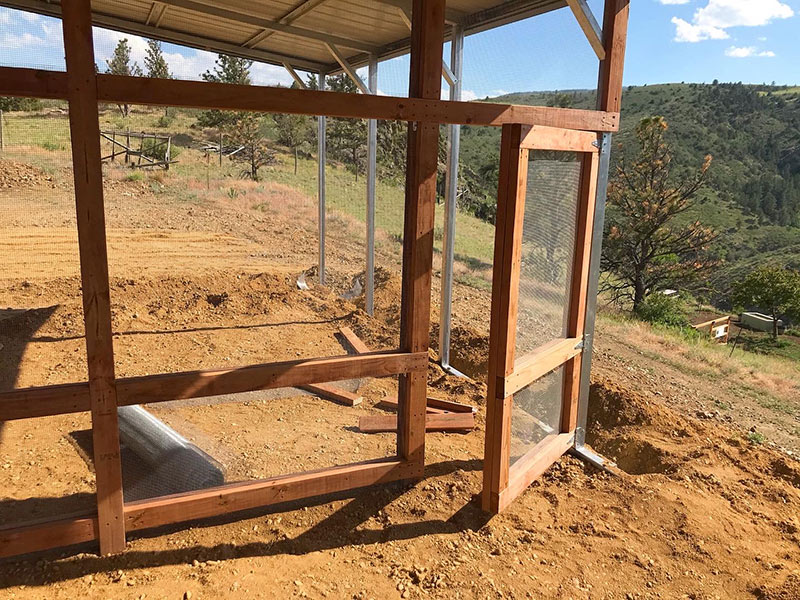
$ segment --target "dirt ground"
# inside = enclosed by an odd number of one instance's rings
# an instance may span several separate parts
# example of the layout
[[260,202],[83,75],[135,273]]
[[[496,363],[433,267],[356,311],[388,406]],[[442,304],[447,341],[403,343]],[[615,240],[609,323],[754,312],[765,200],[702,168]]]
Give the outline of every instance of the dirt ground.
[[[479,405],[477,429],[467,434],[428,434],[425,479],[285,506],[131,536],[126,554],[102,559],[86,547],[0,562],[0,598],[533,598],[727,598],[800,599],[800,463],[776,448],[750,443],[741,422],[712,407],[736,393],[708,378],[699,382],[678,363],[665,370],[613,326],[599,327],[588,440],[595,449],[619,464],[614,473],[600,472],[569,456],[561,459],[502,515],[489,519],[475,502],[481,483],[489,294],[458,284],[455,304],[454,365],[476,378],[472,381],[446,375],[432,362],[429,369],[430,395]],[[392,348],[398,336],[399,266],[393,255],[381,256],[375,319],[365,315],[361,303],[340,297],[359,270],[350,258],[357,250],[342,220],[329,259],[333,289],[318,286],[310,270],[311,291],[297,290],[296,277],[315,262],[315,232],[287,216],[312,209],[314,203],[287,188],[273,187],[274,211],[255,210],[234,197],[214,204],[166,204],[143,182],[114,181],[106,187],[117,374],[123,376],[343,353],[337,330],[347,324],[372,348]],[[80,291],[70,186],[23,168],[7,167],[0,179],[0,208],[6,216],[0,236],[0,389],[85,380]],[[397,392],[392,378],[359,382],[363,405],[347,408],[295,391],[158,407],[152,411],[223,463],[231,480],[259,477],[391,455],[394,435],[363,435],[354,430],[360,415],[381,413],[373,404]],[[0,439],[0,525],[91,508],[94,477],[74,435],[90,427],[86,414],[7,423]],[[34,200],[22,207],[18,190]],[[658,344],[646,338],[643,349]]]

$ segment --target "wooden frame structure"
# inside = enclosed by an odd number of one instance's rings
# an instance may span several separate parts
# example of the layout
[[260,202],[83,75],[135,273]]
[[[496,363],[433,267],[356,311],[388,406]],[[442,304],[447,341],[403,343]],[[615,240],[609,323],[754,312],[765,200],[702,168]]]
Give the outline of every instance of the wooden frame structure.
[[[0,95],[64,99],[69,102],[87,353],[88,382],[0,392],[0,421],[91,410],[97,503],[95,512],[0,528],[0,558],[96,540],[103,555],[124,551],[127,532],[187,521],[398,480],[420,478],[424,471],[428,350],[439,124],[466,124],[504,127],[496,264],[504,266],[495,280],[492,323],[491,408],[487,430],[487,478],[501,483],[509,478],[492,466],[503,456],[507,397],[496,399],[518,385],[508,356],[510,316],[514,309],[515,245],[505,233],[518,231],[521,153],[540,144],[570,145],[578,139],[584,146],[599,133],[618,129],[622,60],[628,0],[607,0],[605,57],[601,65],[602,107],[594,111],[440,100],[443,43],[445,38],[445,0],[413,0],[409,98],[155,79],[96,74],[90,0],[69,0],[61,3],[67,73],[19,68],[0,68]],[[394,351],[246,366],[241,368],[122,378],[115,376],[98,115],[99,102],[110,102],[409,121],[404,235],[400,348]],[[399,375],[397,456],[128,503],[123,502],[117,407],[124,406],[385,375]],[[565,420],[556,442],[528,460],[524,478],[513,478],[505,493],[494,483],[488,507],[497,510],[536,473],[569,447],[578,387],[574,384],[565,400]],[[587,264],[585,251],[577,268],[581,283],[573,288],[570,318],[571,337],[546,350],[547,358],[569,361],[573,381],[580,371],[580,355],[575,353],[583,325]],[[584,177],[583,197],[590,199],[596,172],[596,154],[585,146],[592,175]],[[584,226],[580,239],[590,239],[591,201],[580,209]],[[546,365],[544,354],[524,369],[530,378]]]

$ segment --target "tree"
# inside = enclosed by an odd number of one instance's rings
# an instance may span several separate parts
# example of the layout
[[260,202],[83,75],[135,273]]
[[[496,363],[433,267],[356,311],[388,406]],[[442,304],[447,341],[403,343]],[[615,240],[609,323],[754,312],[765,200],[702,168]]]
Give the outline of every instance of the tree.
[[156,40],[147,40],[147,49],[144,62],[147,77],[152,78],[171,79],[172,77],[167,63],[163,54],[161,42]]
[[709,154],[696,173],[679,178],[672,175],[672,152],[664,138],[668,125],[663,117],[644,118],[637,126],[635,132],[638,154],[630,163],[623,156],[609,185],[608,196],[609,212],[602,257],[602,268],[611,275],[603,290],[612,292],[614,300],[630,299],[636,311],[649,293],[665,286],[684,286],[715,264],[708,254],[708,247],[718,236],[699,222],[676,219],[694,207],[693,198],[706,182],[712,159]]
[[[111,59],[107,60],[107,72],[114,75],[131,76],[142,76],[142,71],[137,63],[131,61],[131,49],[126,38],[120,39],[115,48]],[[129,116],[129,104],[125,103],[126,104],[118,105],[123,117]]]
[[773,339],[778,339],[778,322],[781,316],[786,315],[796,316],[800,315],[800,272],[773,265],[762,267],[750,273],[743,279],[735,284],[732,299],[734,305],[757,308],[768,313],[773,321]]
[[245,163],[247,168],[242,171],[242,175],[259,182],[259,169],[275,162],[275,152],[268,147],[264,133],[264,124],[261,116],[251,113],[242,113],[236,122],[228,125],[228,134],[233,144],[241,149],[230,157],[233,161]]
[[[304,115],[299,115],[279,113],[272,116],[276,126],[277,138],[278,143],[286,145],[293,151],[294,157],[294,174],[296,175],[298,171],[298,153],[300,148],[304,146],[309,150],[314,138],[314,133],[310,116]],[[292,87],[297,87],[296,84]]]
[[[327,138],[329,151],[333,157],[353,167],[357,181],[359,171],[363,171],[366,165],[367,124],[365,120],[357,119],[331,118],[328,122]],[[332,91],[343,93],[358,93],[358,87],[345,73],[337,76],[328,78],[327,87]]]
[[[252,85],[250,70],[254,61],[222,54],[218,54],[213,70],[208,70],[202,74],[202,79],[209,82],[245,85]],[[218,110],[211,110],[200,113],[198,123],[204,127],[219,127],[228,128],[243,117],[243,113],[231,112],[225,112]]]

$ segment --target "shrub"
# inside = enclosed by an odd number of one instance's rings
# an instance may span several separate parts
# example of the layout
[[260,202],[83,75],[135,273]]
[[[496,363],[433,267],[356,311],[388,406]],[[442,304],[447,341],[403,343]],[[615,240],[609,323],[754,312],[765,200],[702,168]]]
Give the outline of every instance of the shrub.
[[140,171],[135,171],[125,176],[125,180],[127,181],[134,182],[139,182],[143,180],[144,176],[142,172]]
[[648,296],[640,305],[636,311],[637,316],[643,320],[655,324],[659,324],[673,327],[684,328],[689,326],[689,322],[686,314],[684,303],[681,299],[674,297],[670,297],[659,293],[655,293]]

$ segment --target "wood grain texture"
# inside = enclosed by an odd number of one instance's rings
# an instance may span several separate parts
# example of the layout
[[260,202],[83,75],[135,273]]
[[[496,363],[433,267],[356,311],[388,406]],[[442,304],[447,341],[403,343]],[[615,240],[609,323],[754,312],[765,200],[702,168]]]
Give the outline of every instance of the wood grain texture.
[[[423,352],[427,355],[429,340],[435,204],[438,167],[439,124],[427,122],[415,122],[409,125],[407,159],[402,284],[401,282],[400,348],[408,352]],[[443,49],[445,0],[413,0],[409,97],[437,102],[441,94],[441,65]],[[399,457],[418,465],[421,472],[424,468],[426,401],[427,395],[427,370],[400,376],[398,390],[398,417],[397,453]]]
[[529,150],[542,150],[595,153],[599,153],[598,135],[594,132],[533,125],[524,127],[520,147]]
[[298,387],[303,390],[316,395],[322,398],[330,400],[346,406],[356,406],[362,403],[363,399],[361,396],[331,385],[321,384],[311,384],[298,386]]
[[290,361],[228,369],[198,371],[118,379],[117,386],[120,406],[168,401],[172,400],[215,396],[260,390],[299,386],[367,377],[378,377],[413,372],[426,372],[428,361],[427,353],[376,352],[364,355]]
[[57,519],[49,518],[41,519],[18,525],[0,528],[0,558],[4,558],[46,550],[53,548],[94,541],[98,538],[96,514],[89,514],[81,513],[73,515],[62,515]]
[[601,61],[599,71],[598,92],[597,96],[598,100],[597,107],[598,111],[610,111],[614,113],[619,113],[621,108],[623,76],[629,15],[630,0],[605,0],[603,29],[604,43],[606,55],[605,60]]
[[[98,97],[101,101],[118,103],[125,102],[146,105],[313,115],[336,117],[393,120],[500,127],[505,124],[516,123],[547,126],[586,131],[613,132],[619,130],[619,113],[602,111],[478,102],[469,102],[370,95],[357,95],[309,90],[174,80],[163,80],[100,74],[98,78]],[[66,74],[53,71],[0,67],[0,95],[57,99],[66,99]]]
[[499,492],[507,486],[510,449],[510,438],[512,397],[498,398],[497,389],[504,384],[505,378],[513,372],[516,335],[516,320],[519,289],[519,277],[524,206],[528,167],[528,151],[521,148],[523,125],[505,125],[502,132],[492,294],[487,391],[487,415],[482,503],[484,510],[497,513],[496,501]]
[[[425,422],[426,432],[448,432],[473,430],[475,423],[475,417],[473,413],[442,413],[440,414],[427,414]],[[398,432],[398,418],[390,415],[367,415],[359,418],[359,432],[369,433]]]
[[7,421],[87,411],[91,410],[91,405],[88,382],[28,388],[0,392],[0,422]]
[[370,352],[368,346],[348,327],[340,327],[339,332],[355,354],[365,354]]
[[512,373],[506,377],[502,386],[498,384],[497,395],[501,398],[512,395],[581,353],[579,345],[582,341],[580,337],[554,340],[538,348],[516,362]]
[[250,482],[235,483],[200,491],[190,492],[125,504],[125,518],[128,530],[138,530],[211,517],[301,499],[314,497],[414,477],[417,471],[417,466],[394,458],[372,461]]
[[67,73],[70,127],[75,190],[89,386],[91,405],[98,514],[98,535],[102,554],[116,553],[125,550],[125,529],[123,515],[123,497],[115,380],[105,225],[96,74],[89,0],[74,0],[62,6],[62,21]]

